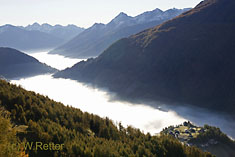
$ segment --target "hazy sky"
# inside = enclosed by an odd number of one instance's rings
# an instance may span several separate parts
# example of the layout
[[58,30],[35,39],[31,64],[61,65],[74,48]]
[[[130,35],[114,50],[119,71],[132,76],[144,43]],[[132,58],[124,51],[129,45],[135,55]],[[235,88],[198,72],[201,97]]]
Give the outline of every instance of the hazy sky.
[[193,7],[198,4],[202,0],[0,0],[0,25],[8,24],[19,25],[27,25],[36,22],[40,23],[59,24],[65,25],[70,24],[75,24],[79,26],[87,28],[95,23],[106,23],[108,22],[121,12],[124,12],[131,16],[134,16],[146,11],[149,11],[158,8],[164,10],[175,7],[176,8],[180,8]]

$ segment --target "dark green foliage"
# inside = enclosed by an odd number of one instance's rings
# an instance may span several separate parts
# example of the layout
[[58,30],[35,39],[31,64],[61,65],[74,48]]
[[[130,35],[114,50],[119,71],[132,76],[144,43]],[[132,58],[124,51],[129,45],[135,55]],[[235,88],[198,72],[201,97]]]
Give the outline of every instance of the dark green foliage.
[[[170,135],[175,138],[183,142],[188,145],[192,145],[200,148],[205,151],[212,152],[210,153],[214,154],[219,157],[230,157],[234,155],[235,153],[235,141],[229,138],[226,134],[222,133],[220,129],[218,128],[206,125],[203,127],[199,127],[194,125],[189,122],[184,122],[183,125],[174,126],[170,126],[164,129],[161,133],[165,135]],[[185,130],[187,130],[188,134],[185,134]],[[194,132],[192,132],[192,129],[197,130]],[[186,126],[189,128],[184,128]]]
[[52,142],[55,143],[64,144],[65,148],[61,151],[27,151],[30,156],[85,156],[108,156],[147,156],[149,157],[154,156],[188,156],[192,157],[195,153],[199,156],[204,156],[208,155],[197,148],[184,146],[177,140],[167,136],[152,136],[149,134],[143,134],[140,130],[130,127],[124,128],[120,123],[118,129],[112,121],[107,118],[101,118],[98,116],[81,111],[72,107],[66,106],[41,95],[28,91],[4,81],[0,81],[0,94],[1,106],[4,106],[7,110],[11,112],[11,120],[17,125],[27,125],[28,127],[26,132],[17,133],[20,139],[25,139],[30,142],[40,141],[46,143]]
[[206,130],[205,132],[201,132],[196,138],[190,140],[189,143],[193,144],[202,149],[205,150],[212,152],[214,154],[219,157],[229,157],[234,156],[235,152],[235,141],[231,140],[228,136],[221,132],[222,131],[218,128],[205,125],[204,128]]
[[235,142],[233,141],[225,134],[218,128],[206,125],[204,127],[205,131],[206,130],[205,132],[201,132],[197,137],[196,139],[192,139],[190,142],[197,144],[198,143],[205,143],[209,141],[211,139],[213,139],[221,143],[225,143],[230,145],[234,147],[235,149]]
[[[13,145],[17,143],[17,144],[21,144],[21,143],[16,135],[17,130],[15,126],[14,128],[10,121],[9,114],[3,107],[0,107],[0,156],[3,157],[25,157],[29,156],[25,154],[25,152],[18,148],[13,146]],[[1,105],[1,101],[0,103]]]

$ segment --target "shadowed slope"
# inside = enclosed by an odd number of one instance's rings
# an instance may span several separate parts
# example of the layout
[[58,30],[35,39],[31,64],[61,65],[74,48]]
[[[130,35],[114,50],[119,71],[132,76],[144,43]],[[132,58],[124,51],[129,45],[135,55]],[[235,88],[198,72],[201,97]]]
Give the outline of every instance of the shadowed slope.
[[32,76],[34,75],[46,73],[52,73],[56,71],[57,70],[46,65],[41,63],[36,59],[32,57],[17,50],[9,48],[0,48],[0,76],[4,76],[3,77],[8,79],[24,77]]
[[65,70],[56,74],[55,77],[62,77],[71,78],[95,84],[102,87],[106,87],[124,97],[136,99],[144,99],[170,101],[191,104],[219,111],[234,113],[235,109],[235,61],[235,40],[235,1],[231,0],[205,0],[193,9],[168,22],[119,41],[114,44],[105,51],[99,57],[87,61],[79,63],[70,69]]

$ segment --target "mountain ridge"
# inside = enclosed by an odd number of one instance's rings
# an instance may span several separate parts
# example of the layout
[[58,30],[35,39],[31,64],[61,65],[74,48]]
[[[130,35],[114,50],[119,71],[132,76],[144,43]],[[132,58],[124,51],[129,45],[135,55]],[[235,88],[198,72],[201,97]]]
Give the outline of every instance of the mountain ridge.
[[231,0],[205,0],[198,5],[193,9],[182,14],[175,18],[157,26],[126,38],[120,40],[113,44],[99,56],[94,59],[89,59],[85,62],[81,62],[69,68],[54,75],[56,77],[70,78],[84,82],[91,83],[100,87],[104,87],[119,94],[122,97],[129,99],[134,99],[165,101],[171,101],[183,104],[190,104],[233,115],[235,108],[233,104],[235,103],[233,86],[235,78],[234,70],[235,66],[234,62],[235,58],[234,52],[235,48],[234,44],[235,32],[234,28],[235,24],[235,15],[234,11],[235,3]]
[[45,64],[41,63],[36,59],[30,56],[15,49],[3,47],[0,47],[0,76],[7,79],[17,79],[32,76],[47,73],[53,73],[57,71],[57,70],[53,68],[48,66]]
[[28,31],[18,27],[11,25],[7,24],[9,25],[0,26],[0,47],[9,47],[21,50],[35,50],[50,49],[64,42],[63,41],[63,40],[59,38],[53,36],[43,32],[37,31]]
[[64,42],[65,42],[71,39],[86,29],[77,26],[73,24],[68,24],[67,26],[63,26],[58,24],[54,25],[54,26],[47,23],[45,23],[41,24],[41,25],[36,22],[31,25],[30,24],[24,27],[22,26],[18,26],[21,28],[25,30],[32,31],[38,31],[46,33],[54,36],[64,40]]
[[[51,53],[64,55],[69,57],[84,58],[92,57],[97,56],[109,46],[114,42],[121,38],[126,37],[141,31],[147,28],[150,28],[159,24],[174,17],[189,9],[187,8],[185,9],[171,9],[164,12],[155,12],[156,9],[152,11],[143,13],[137,16],[133,17],[129,16],[125,13],[121,13],[112,20],[107,24],[95,24],[68,42],[49,52]],[[169,13],[172,11],[174,13]]]

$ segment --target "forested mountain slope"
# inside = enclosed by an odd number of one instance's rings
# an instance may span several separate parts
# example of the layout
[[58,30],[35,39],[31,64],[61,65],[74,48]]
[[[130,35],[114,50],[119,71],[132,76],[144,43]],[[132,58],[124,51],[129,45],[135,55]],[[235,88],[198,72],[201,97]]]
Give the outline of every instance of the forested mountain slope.
[[52,150],[51,149],[45,150],[36,149],[32,150],[27,149],[26,152],[31,156],[69,156],[73,157],[82,156],[106,156],[104,157],[112,156],[116,157],[125,156],[152,156],[181,157],[186,156],[190,157],[194,156],[201,157],[211,157],[210,153],[205,153],[197,148],[183,145],[177,140],[169,136],[152,136],[149,134],[143,134],[140,130],[130,127],[124,128],[120,123],[118,128],[112,121],[107,118],[102,118],[98,116],[81,111],[78,109],[63,105],[48,98],[38,94],[24,90],[20,87],[11,84],[5,81],[0,80],[0,107],[4,107],[6,111],[10,112],[10,117],[13,124],[18,130],[17,137],[26,142],[40,142],[45,143],[63,144],[63,148],[58,151]]
[[87,60],[86,62],[81,62],[54,75],[58,77],[70,78],[81,81],[91,83],[100,87],[105,87],[117,93],[121,96],[130,99],[142,99],[162,101],[170,101],[175,103],[190,104],[234,115],[235,109],[235,61],[235,5],[235,0],[205,0],[193,9],[171,20],[160,25],[127,38],[122,39],[112,45],[97,58]]

